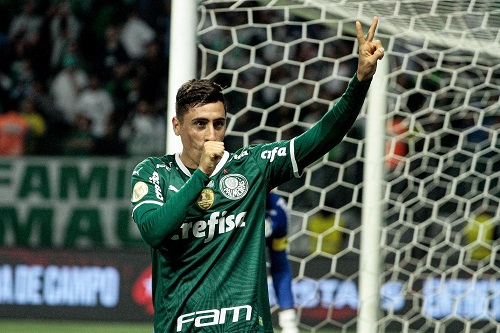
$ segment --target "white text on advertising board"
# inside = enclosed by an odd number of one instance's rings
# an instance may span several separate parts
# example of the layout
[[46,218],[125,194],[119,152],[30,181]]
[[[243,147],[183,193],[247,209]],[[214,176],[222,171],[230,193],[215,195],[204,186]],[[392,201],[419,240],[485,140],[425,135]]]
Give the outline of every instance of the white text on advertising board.
[[20,265],[12,266],[3,264],[0,268],[0,304],[31,305],[66,306],[82,306],[89,307],[102,306],[107,308],[117,306],[119,299],[120,275],[116,267],[78,266],[62,266]]

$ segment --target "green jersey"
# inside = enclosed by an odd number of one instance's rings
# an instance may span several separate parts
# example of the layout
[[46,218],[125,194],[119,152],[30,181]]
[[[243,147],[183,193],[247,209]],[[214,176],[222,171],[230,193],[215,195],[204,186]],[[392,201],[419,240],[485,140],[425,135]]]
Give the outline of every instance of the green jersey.
[[137,165],[132,175],[132,195],[133,217],[144,239],[151,249],[153,281],[152,285],[155,333],[192,332],[273,332],[268,295],[265,249],[265,208],[267,195],[270,190],[294,177],[299,177],[303,168],[325,154],[342,139],[358,115],[369,85],[354,78],[340,101],[314,126],[303,134],[291,140],[251,146],[232,153],[225,152],[212,175],[208,176],[198,169],[190,170],[181,162],[179,154],[148,158]]

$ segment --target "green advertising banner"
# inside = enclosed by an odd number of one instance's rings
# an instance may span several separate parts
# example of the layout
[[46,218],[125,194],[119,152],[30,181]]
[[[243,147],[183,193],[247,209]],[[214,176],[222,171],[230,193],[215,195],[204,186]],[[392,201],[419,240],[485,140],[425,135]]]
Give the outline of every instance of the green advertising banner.
[[87,248],[101,246],[113,248],[140,244],[142,241],[131,217],[130,192],[130,176],[134,167],[138,161],[114,158],[89,158],[24,157],[20,158],[0,158],[0,246],[61,247]]

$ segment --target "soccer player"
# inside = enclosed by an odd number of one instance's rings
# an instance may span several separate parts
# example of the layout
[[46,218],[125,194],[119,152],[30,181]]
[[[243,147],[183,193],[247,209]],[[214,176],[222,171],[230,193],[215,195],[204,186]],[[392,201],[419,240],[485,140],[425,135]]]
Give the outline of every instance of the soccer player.
[[298,329],[292,291],[292,274],[290,265],[287,254],[287,239],[289,216],[285,200],[279,195],[271,191],[267,196],[266,213],[266,224],[265,228],[266,244],[268,249],[270,265],[270,272],[279,307],[278,318],[278,322],[281,329],[281,333],[299,333]]
[[343,96],[316,125],[294,139],[241,148],[234,153],[225,152],[223,140],[226,128],[226,103],[220,86],[209,80],[192,79],[180,87],[176,96],[176,115],[172,120],[173,130],[182,140],[182,152],[161,157],[149,157],[137,165],[132,174],[132,214],[142,237],[151,249],[152,271],[152,285],[155,333],[190,332],[273,332],[268,294],[265,249],[265,210],[267,194],[272,189],[294,177],[299,177],[304,168],[324,155],[340,142],[357,117],[376,69],[377,61],[385,55],[381,42],[373,39],[378,21],[375,17],[365,39],[360,22],[355,22],[359,48],[359,54],[357,70]]

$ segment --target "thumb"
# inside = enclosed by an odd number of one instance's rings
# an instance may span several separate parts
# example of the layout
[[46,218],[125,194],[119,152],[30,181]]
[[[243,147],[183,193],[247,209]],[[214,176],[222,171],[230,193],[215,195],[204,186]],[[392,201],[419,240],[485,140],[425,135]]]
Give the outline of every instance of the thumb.
[[374,53],[374,54],[378,60],[383,59],[385,52],[384,48],[383,47],[379,47]]

